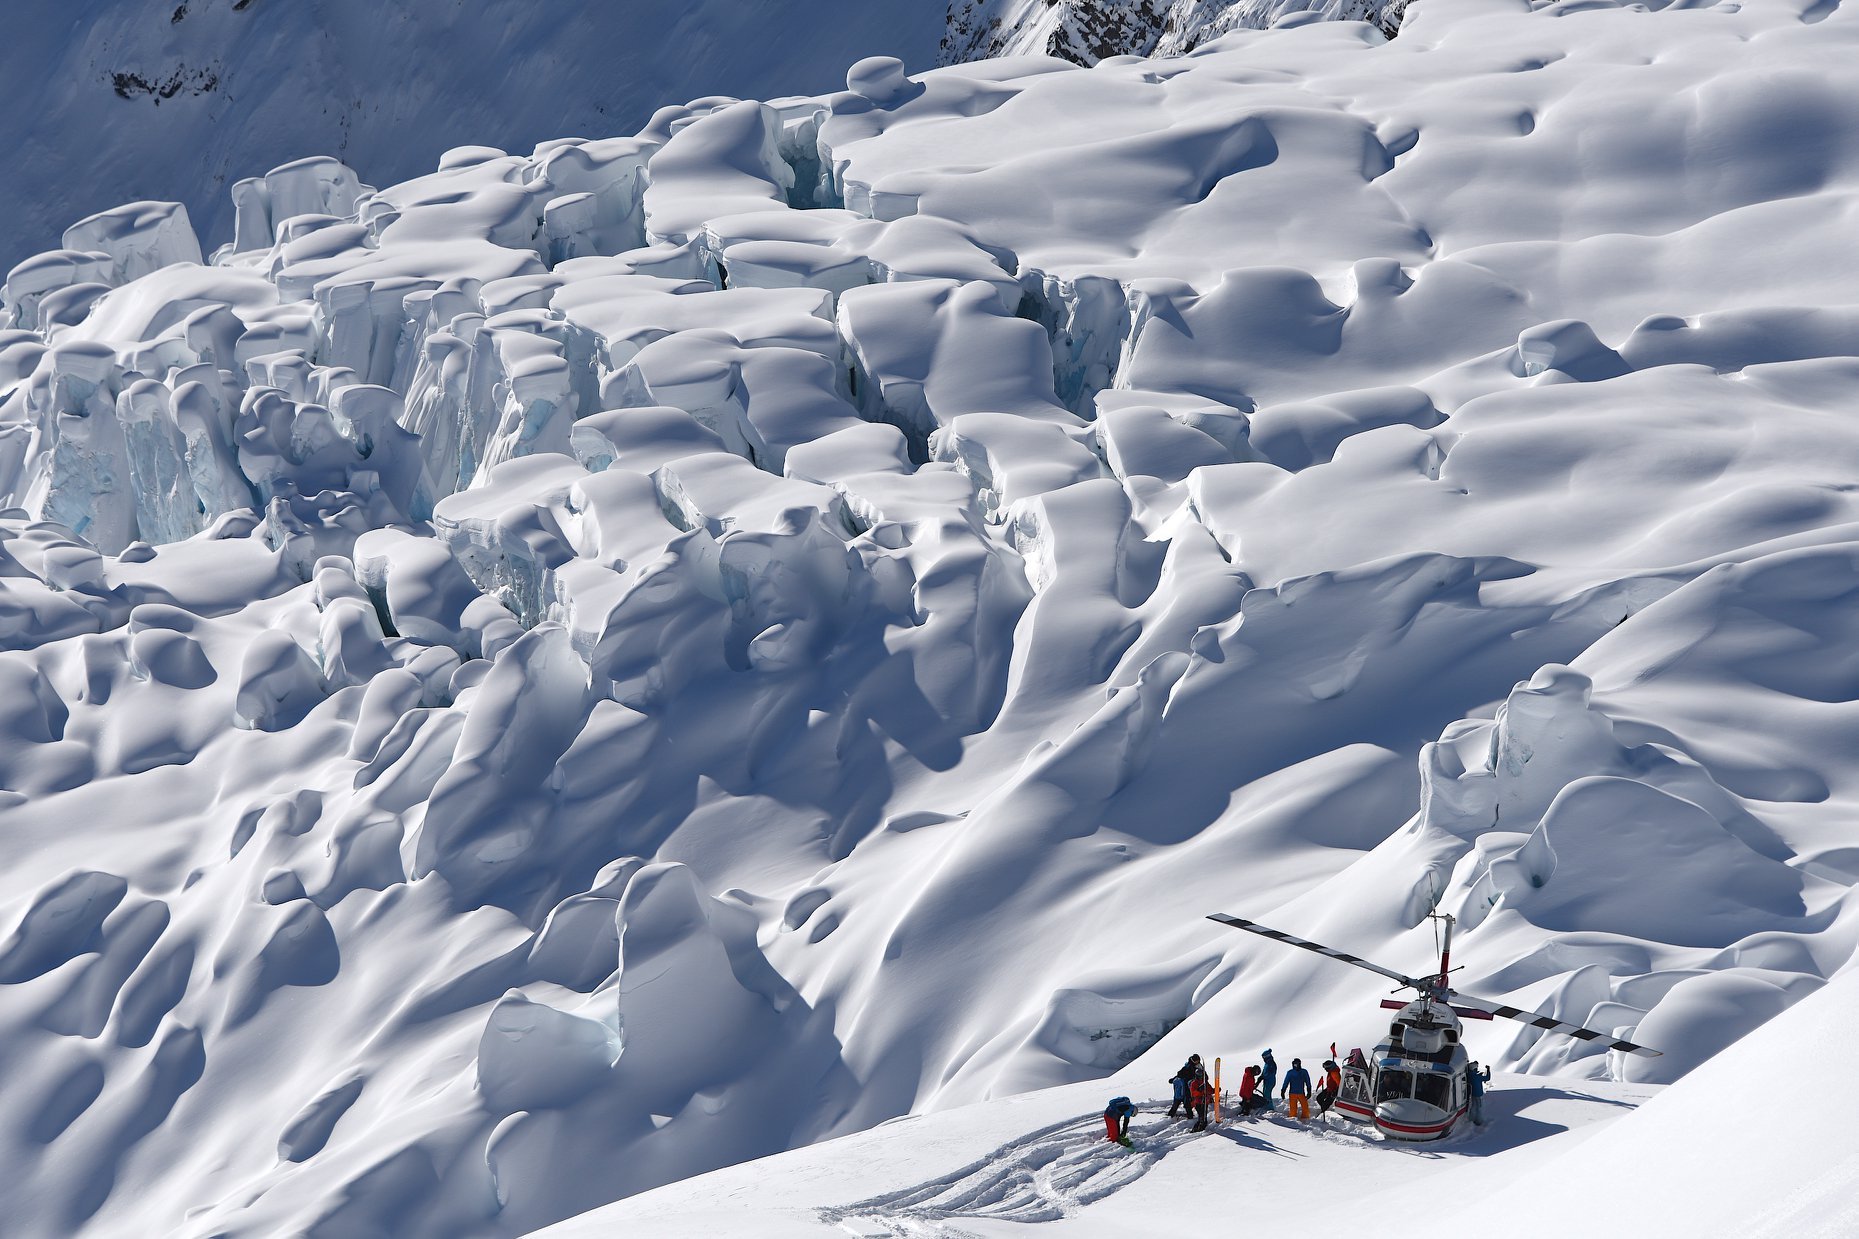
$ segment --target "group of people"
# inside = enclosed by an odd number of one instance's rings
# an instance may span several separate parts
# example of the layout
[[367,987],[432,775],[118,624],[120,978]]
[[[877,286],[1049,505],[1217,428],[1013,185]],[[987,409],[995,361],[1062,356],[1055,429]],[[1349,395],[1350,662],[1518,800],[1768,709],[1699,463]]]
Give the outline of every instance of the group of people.
[[[1316,1112],[1322,1116],[1335,1102],[1342,1083],[1342,1070],[1335,1059],[1324,1059],[1324,1073],[1313,1078],[1300,1059],[1292,1059],[1282,1087],[1276,1062],[1269,1048],[1240,1077],[1240,1115],[1247,1116],[1272,1109],[1273,1091],[1283,1099],[1287,1116],[1301,1120],[1311,1119],[1311,1100],[1316,1101]],[[1175,1101],[1167,1109],[1168,1118],[1193,1117],[1193,1131],[1206,1131],[1206,1117],[1214,1104],[1214,1088],[1199,1054],[1190,1056],[1168,1080],[1175,1088]],[[1130,1141],[1130,1118],[1137,1108],[1128,1098],[1112,1098],[1104,1111],[1105,1138],[1126,1144]]]
[[1271,1050],[1267,1049],[1261,1054],[1261,1063],[1245,1068],[1238,1090],[1241,1116],[1248,1116],[1258,1111],[1272,1109],[1274,1090],[1286,1104],[1288,1117],[1308,1121],[1311,1117],[1311,1103],[1314,1098],[1319,1116],[1326,1113],[1334,1103],[1341,1087],[1341,1070],[1333,1058],[1324,1060],[1320,1076],[1314,1078],[1299,1058],[1294,1058],[1280,1086],[1278,1066]]
[[1215,1093],[1199,1054],[1193,1054],[1170,1081],[1174,1088],[1174,1100],[1168,1116],[1176,1118],[1185,1105],[1196,1121],[1192,1131],[1204,1130],[1208,1123],[1208,1112],[1215,1099]]
[[[1321,1076],[1315,1077],[1295,1057],[1280,1086],[1278,1065],[1270,1048],[1261,1053],[1261,1063],[1245,1067],[1237,1091],[1241,1116],[1272,1110],[1275,1090],[1286,1103],[1289,1117],[1308,1121],[1314,1096],[1319,1117],[1332,1107],[1341,1088],[1341,1071],[1334,1059],[1324,1059]],[[1191,1131],[1205,1130],[1216,1093],[1199,1054],[1192,1054],[1170,1081],[1174,1090],[1169,1118],[1192,1116],[1195,1121]],[[1128,1097],[1114,1097],[1105,1112],[1107,1139],[1129,1145],[1128,1125],[1137,1108]]]
[[[1245,1067],[1236,1092],[1241,1117],[1274,1109],[1274,1092],[1285,1102],[1288,1118],[1309,1121],[1313,1099],[1319,1118],[1330,1110],[1341,1092],[1342,1070],[1333,1057],[1323,1060],[1320,1075],[1314,1077],[1296,1057],[1280,1085],[1278,1065],[1270,1048],[1262,1051],[1260,1064]],[[1192,1054],[1170,1081],[1174,1090],[1169,1118],[1191,1115],[1194,1119],[1193,1132],[1205,1130],[1216,1094],[1200,1055]],[[1491,1069],[1469,1062],[1464,1069],[1469,1118],[1479,1127],[1485,1124],[1483,1100]],[[1129,1145],[1128,1125],[1137,1108],[1128,1097],[1114,1098],[1105,1112],[1108,1139]],[[1351,1050],[1347,1061],[1352,1069],[1367,1071],[1368,1065],[1359,1049]]]

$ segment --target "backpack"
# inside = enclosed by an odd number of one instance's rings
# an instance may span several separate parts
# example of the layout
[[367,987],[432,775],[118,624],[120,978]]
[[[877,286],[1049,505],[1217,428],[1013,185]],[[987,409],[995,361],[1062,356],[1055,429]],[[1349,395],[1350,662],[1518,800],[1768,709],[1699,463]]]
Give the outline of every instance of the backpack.
[[1105,1112],[1107,1116],[1120,1116],[1134,1113],[1136,1108],[1128,1096],[1119,1096],[1110,1100]]

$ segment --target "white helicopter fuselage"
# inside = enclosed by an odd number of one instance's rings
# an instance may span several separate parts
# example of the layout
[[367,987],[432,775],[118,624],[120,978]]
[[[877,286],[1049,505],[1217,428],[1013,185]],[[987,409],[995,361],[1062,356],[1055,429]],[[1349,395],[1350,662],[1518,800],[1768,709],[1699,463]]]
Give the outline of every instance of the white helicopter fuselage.
[[1429,998],[1419,998],[1402,1006],[1363,1067],[1348,1067],[1334,1108],[1346,1118],[1371,1123],[1388,1139],[1415,1142],[1439,1139],[1449,1134],[1466,1115],[1468,1103],[1467,1069],[1470,1060],[1460,1041],[1462,1027],[1459,1017],[1448,1005]]

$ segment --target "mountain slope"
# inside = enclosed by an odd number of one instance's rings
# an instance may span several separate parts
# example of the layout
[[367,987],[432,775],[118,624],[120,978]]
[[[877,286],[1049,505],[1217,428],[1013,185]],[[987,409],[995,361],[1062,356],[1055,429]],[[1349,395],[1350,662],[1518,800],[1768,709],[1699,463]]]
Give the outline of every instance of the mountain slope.
[[1187,1051],[1366,1042],[1379,983],[1205,922],[1222,908],[1415,972],[1429,964],[1428,910],[1459,916],[1464,988],[1663,1049],[1650,1063],[1508,1025],[1474,1030],[1475,1055],[1549,1089],[1670,1084],[1844,972],[1855,954],[1859,437],[1846,414],[1859,357],[1853,18],[1788,0],[1706,10],[1428,3],[1392,43],[1361,22],[1307,22],[1229,35],[1181,59],[983,61],[920,74],[868,59],[829,94],[669,106],[634,135],[451,150],[431,172],[372,191],[333,158],[252,173],[212,262],[177,208],[149,201],[103,215],[7,278],[0,327],[0,1040],[17,1069],[0,1074],[0,1203],[20,1234],[512,1235],[721,1166],[1032,1088],[1165,1076]]

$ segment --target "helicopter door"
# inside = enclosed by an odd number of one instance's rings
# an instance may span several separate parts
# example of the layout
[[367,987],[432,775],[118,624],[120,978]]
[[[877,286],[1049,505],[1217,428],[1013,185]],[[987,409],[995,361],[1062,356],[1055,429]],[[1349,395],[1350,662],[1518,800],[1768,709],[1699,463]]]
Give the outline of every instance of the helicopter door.
[[1358,1068],[1351,1067],[1344,1069],[1338,1095],[1334,1107],[1338,1114],[1353,1121],[1367,1121],[1373,1117],[1373,1106],[1368,1071]]

